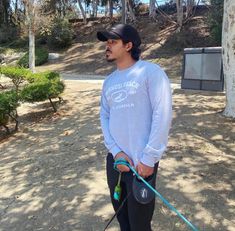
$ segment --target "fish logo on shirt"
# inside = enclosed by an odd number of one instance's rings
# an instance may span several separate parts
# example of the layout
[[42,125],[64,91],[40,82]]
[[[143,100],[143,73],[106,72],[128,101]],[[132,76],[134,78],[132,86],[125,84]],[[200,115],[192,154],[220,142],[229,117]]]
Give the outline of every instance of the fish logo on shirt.
[[117,92],[112,93],[111,97],[113,101],[119,103],[123,101],[127,98],[128,95],[126,90],[118,90],[120,91],[115,91]]

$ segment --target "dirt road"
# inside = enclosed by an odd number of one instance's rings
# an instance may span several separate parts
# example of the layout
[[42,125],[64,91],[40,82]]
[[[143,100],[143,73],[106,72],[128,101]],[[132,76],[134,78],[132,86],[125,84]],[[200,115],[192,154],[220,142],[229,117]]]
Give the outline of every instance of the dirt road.
[[[88,83],[72,80],[66,80],[66,90],[63,96],[65,101],[56,114],[52,112],[47,103],[34,105],[23,105],[19,111],[21,120],[20,131],[11,137],[4,139],[0,143],[0,231],[47,231],[51,230],[68,231],[101,231],[113,213],[110,203],[106,182],[105,169],[105,157],[106,151],[103,145],[101,131],[99,123],[99,98],[101,86],[101,82]],[[220,111],[224,106],[225,98],[223,93],[204,92],[175,89],[173,94],[174,100],[174,118],[172,126],[168,149],[161,162],[157,182],[157,190],[165,197],[181,212],[201,230],[210,231],[235,231],[235,180],[235,121],[221,116]],[[180,219],[169,211],[164,204],[157,199],[156,208],[153,220],[153,231],[189,230]],[[109,231],[119,231],[116,221],[110,227]]]

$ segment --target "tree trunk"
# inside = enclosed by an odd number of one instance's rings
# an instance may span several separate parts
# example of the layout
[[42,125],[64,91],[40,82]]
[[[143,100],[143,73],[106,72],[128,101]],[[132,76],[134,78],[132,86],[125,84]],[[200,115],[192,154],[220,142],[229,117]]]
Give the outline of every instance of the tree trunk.
[[183,4],[182,0],[176,0],[177,12],[177,21],[178,27],[177,32],[181,31],[182,26],[183,22]]
[[29,67],[32,72],[35,72],[35,13],[34,0],[29,0],[28,9],[29,28]]
[[135,14],[134,14],[131,2],[131,0],[126,0],[126,4],[127,4],[130,16],[131,20],[131,21],[135,22],[136,20]]
[[127,16],[126,11],[126,0],[121,0],[122,4],[122,17],[121,21],[124,25],[126,22],[126,14]]
[[34,74],[35,70],[35,36],[34,27],[30,22],[29,29],[29,68]]
[[9,23],[9,12],[10,4],[9,0],[7,0],[3,2],[4,12],[3,11],[4,18],[4,22],[7,26]]
[[26,12],[27,21],[29,30],[29,67],[32,72],[35,72],[35,13],[34,0],[24,0],[23,3],[24,3],[24,7]]
[[109,10],[109,6],[108,1],[106,5],[105,4],[105,9],[104,14],[105,12],[105,17],[109,16],[108,15]]
[[15,14],[18,14],[18,0],[15,0]]
[[79,7],[81,11],[83,16],[83,20],[86,25],[86,22],[87,24],[86,13],[82,5],[81,0],[77,0],[77,1],[79,5]]
[[109,15],[112,20],[113,17],[113,0],[109,0]]
[[156,8],[155,1],[157,0],[150,0],[149,5],[149,17],[153,19],[156,17]]
[[224,111],[224,115],[226,116],[235,118],[235,54],[235,42],[234,44],[235,38],[235,24],[234,17],[235,1],[233,0],[225,0],[224,3],[223,29],[222,35],[223,61],[223,66],[225,82],[226,92],[226,106]]
[[97,3],[98,5],[97,0],[92,0],[92,15],[93,17],[97,17]]
[[195,1],[193,0],[187,0],[186,3],[187,3],[186,6],[186,18],[187,18],[192,14],[193,8],[195,4]]

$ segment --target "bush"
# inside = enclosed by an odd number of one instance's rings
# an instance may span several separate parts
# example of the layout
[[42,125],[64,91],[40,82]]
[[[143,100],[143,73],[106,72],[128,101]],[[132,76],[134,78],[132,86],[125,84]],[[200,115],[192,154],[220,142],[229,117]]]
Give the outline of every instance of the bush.
[[211,33],[212,38],[219,44],[217,45],[221,45],[222,35],[222,30],[223,14],[223,10],[224,0],[211,0],[211,8],[208,17],[208,21]]
[[[29,70],[21,67],[5,66],[0,66],[0,74],[3,74],[7,77],[11,78],[17,89],[14,90],[0,93],[0,126],[4,126],[9,134],[9,128],[6,126],[10,118],[16,122],[15,129],[16,130],[18,129],[17,110],[20,101],[25,102],[36,102],[43,101],[49,99],[54,111],[57,109],[51,99],[57,97],[60,99],[59,95],[63,92],[65,87],[64,83],[60,79],[59,74],[55,72],[33,73]],[[19,87],[22,82],[28,83],[22,88]]]
[[8,92],[4,92],[0,93],[0,126],[4,126],[7,131],[9,134],[9,128],[8,130],[7,124],[10,118],[16,121],[15,130],[18,130],[17,112],[16,110],[19,104],[18,101],[18,97],[16,91],[6,91]]
[[51,33],[48,40],[50,45],[55,48],[64,48],[70,46],[72,42],[73,34],[74,33],[70,26],[69,22],[67,20],[63,19],[56,19],[53,24],[52,28],[51,29]]
[[43,101],[49,99],[54,111],[56,111],[56,109],[52,101],[50,100],[53,98],[59,97],[59,96],[64,90],[65,86],[63,82],[60,79],[58,74],[54,72],[48,73],[49,72],[45,73],[42,73],[34,74],[33,79],[34,77],[34,79],[31,84],[27,85],[22,89],[21,93],[21,97],[22,101],[31,102],[36,102]]
[[15,78],[22,78],[26,79],[28,76],[32,74],[31,71],[25,68],[12,66],[0,66],[0,74],[2,74],[12,79]]
[[14,39],[11,43],[10,42],[8,46],[11,48],[16,49],[21,48],[19,49],[26,48],[28,47],[28,43],[29,43],[28,37],[23,37],[25,38],[18,38]]
[[30,102],[37,102],[46,100],[50,98],[55,98],[59,96],[62,93],[64,89],[64,85],[62,81],[58,80],[50,81],[46,79],[41,79],[43,80],[37,81],[24,87],[21,92],[21,98],[23,101]]
[[[46,49],[40,48],[36,48],[35,51],[35,66],[39,66],[47,62],[48,60],[48,51]],[[20,65],[20,66],[28,68],[29,66],[29,52],[28,52],[18,61],[18,65]]]
[[18,30],[17,27],[8,26],[4,25],[1,25],[0,30],[0,43],[9,43],[7,42],[12,41],[17,38],[18,34]]
[[0,74],[6,75],[5,76],[10,78],[15,86],[16,90],[17,92],[20,84],[24,82],[32,73],[27,69],[13,66],[0,66]]

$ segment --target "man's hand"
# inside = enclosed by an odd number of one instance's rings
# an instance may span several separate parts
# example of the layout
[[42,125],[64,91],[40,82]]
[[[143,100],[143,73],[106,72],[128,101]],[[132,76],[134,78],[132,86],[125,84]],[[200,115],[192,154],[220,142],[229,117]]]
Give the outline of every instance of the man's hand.
[[154,167],[151,167],[144,164],[140,162],[139,162],[136,168],[136,169],[138,173],[141,177],[146,178],[154,173]]
[[[131,166],[133,166],[133,163],[131,159],[123,152],[119,152],[115,157],[115,160],[122,158],[123,158],[127,161],[128,161]],[[121,172],[128,172],[130,171],[129,167],[128,167],[124,165],[117,165],[118,170]]]

